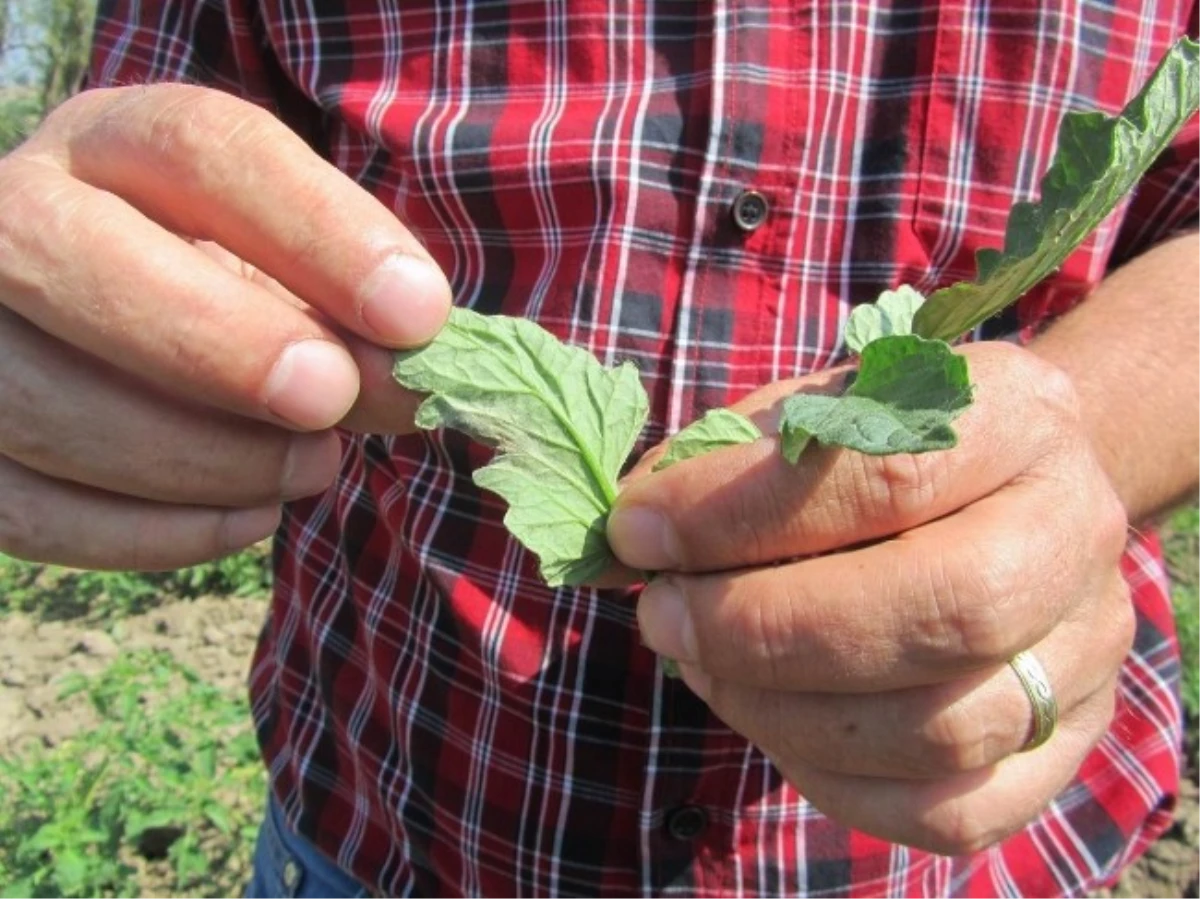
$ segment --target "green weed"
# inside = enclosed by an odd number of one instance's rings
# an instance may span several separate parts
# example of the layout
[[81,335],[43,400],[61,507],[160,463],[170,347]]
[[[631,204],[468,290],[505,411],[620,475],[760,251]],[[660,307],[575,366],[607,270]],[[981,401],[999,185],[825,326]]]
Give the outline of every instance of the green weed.
[[0,882],[4,896],[136,896],[147,879],[138,869],[157,861],[164,892],[175,895],[237,895],[242,889],[261,813],[265,784],[246,699],[219,691],[164,653],[142,651],[122,654],[98,676],[69,675],[62,680],[63,698],[76,693],[87,695],[99,724],[52,749],[38,747],[0,761]]
[[1164,530],[1166,561],[1171,572],[1172,589],[1171,596],[1175,606],[1175,627],[1180,639],[1180,650],[1183,656],[1183,673],[1181,686],[1183,697],[1183,707],[1188,719],[1188,742],[1193,758],[1193,765],[1200,766],[1200,504],[1177,511]]
[[270,590],[271,575],[269,541],[211,562],[167,572],[84,571],[57,566],[25,562],[0,554],[0,616],[12,610],[34,615],[43,620],[87,619],[97,624],[143,612],[160,604],[165,599],[193,598],[205,594],[248,596],[265,594]]

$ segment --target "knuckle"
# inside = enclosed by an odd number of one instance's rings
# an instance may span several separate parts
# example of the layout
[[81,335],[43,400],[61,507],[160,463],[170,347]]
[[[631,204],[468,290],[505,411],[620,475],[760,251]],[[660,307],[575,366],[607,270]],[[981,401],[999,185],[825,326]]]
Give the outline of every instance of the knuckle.
[[119,89],[105,88],[107,89],[92,89],[76,93],[64,100],[48,112],[30,139],[31,144],[45,138],[56,138],[74,122],[87,119],[95,115],[97,109],[102,108],[106,100]]
[[1031,354],[1027,354],[1036,361],[1033,383],[1035,388],[1035,396],[1049,409],[1053,410],[1069,422],[1080,422],[1082,409],[1081,402],[1073,381],[1064,370]]
[[30,241],[41,231],[54,213],[53,196],[48,196],[33,166],[18,158],[11,157],[0,161],[0,266],[10,270],[9,274],[19,271]]
[[125,96],[140,89],[136,87],[110,87],[108,88],[94,88],[74,93],[50,110],[43,121],[44,124],[55,124],[75,119],[80,116],[89,116],[95,114],[96,110],[103,108],[115,98]]
[[733,676],[743,683],[758,683],[767,686],[781,684],[789,660],[794,654],[797,643],[793,637],[796,627],[793,610],[797,606],[785,596],[770,594],[746,599],[735,606],[708,627],[697,626],[698,653],[703,667],[716,676]]
[[926,615],[934,620],[919,624],[926,648],[937,663],[955,668],[980,666],[1005,661],[1020,647],[1021,627],[1014,627],[1014,622],[1029,618],[1021,608],[1023,567],[1021,563],[1022,553],[992,543],[984,551],[966,554],[956,562],[943,564],[932,589],[933,598]]
[[1040,410],[1040,414],[1031,414],[1030,421],[1040,420],[1042,424],[1036,433],[1041,435],[1044,447],[1068,445],[1079,438],[1082,426],[1082,404],[1073,380],[1063,369],[1026,351],[1026,364],[1023,374],[1030,386],[1029,397],[1032,409]]
[[983,767],[992,761],[993,736],[986,720],[975,711],[970,710],[962,703],[957,703],[932,716],[921,731],[919,740],[914,742],[910,761],[916,773],[927,776],[939,776],[970,771]]
[[1106,496],[1096,514],[1093,529],[1101,553],[1117,560],[1123,553],[1127,544],[1129,532],[1128,514],[1124,505],[1111,489],[1105,489]]
[[[60,259],[66,252],[81,253],[87,249],[83,246],[95,232],[107,230],[87,192],[78,190],[74,182],[58,173],[49,173],[45,165],[36,160],[11,158],[0,163],[0,280],[14,295],[38,296],[44,291],[63,288],[57,283],[61,276],[47,265],[47,259]],[[113,231],[109,227],[107,237],[110,241]],[[101,251],[109,252],[106,242]]]
[[877,457],[862,456],[857,468],[863,483],[863,494],[875,514],[883,513],[891,527],[902,528],[924,520],[940,485],[946,482],[946,469],[948,465],[948,454],[942,453],[912,454],[902,453]]
[[1007,342],[987,343],[989,365],[996,367],[1002,378],[1011,384],[1014,396],[1020,395],[1022,403],[1022,415],[1026,425],[1023,434],[1023,441],[1036,445],[1044,452],[1079,431],[1082,419],[1082,405],[1073,381],[1064,370],[1027,349]]
[[219,168],[209,165],[204,161],[222,159],[234,144],[245,149],[266,141],[279,130],[276,121],[262,109],[216,90],[189,86],[176,87],[149,118],[144,139],[157,164],[169,180],[186,188],[202,187],[218,176]]
[[927,849],[941,855],[961,855],[975,853],[990,847],[1007,835],[1007,829],[996,826],[990,815],[984,815],[966,797],[947,803],[940,807],[934,819],[927,824],[924,842]]

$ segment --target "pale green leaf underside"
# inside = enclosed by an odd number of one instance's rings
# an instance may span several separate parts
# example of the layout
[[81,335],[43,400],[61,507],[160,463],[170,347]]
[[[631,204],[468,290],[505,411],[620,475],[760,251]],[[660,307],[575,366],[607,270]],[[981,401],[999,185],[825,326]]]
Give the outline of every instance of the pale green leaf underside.
[[794,464],[811,439],[828,446],[841,446],[868,454],[917,453],[953,447],[957,440],[950,423],[972,402],[965,357],[955,354],[946,342],[926,340],[916,335],[897,335],[875,339],[863,349],[858,377],[842,396],[797,394],[784,401],[781,425],[781,449],[787,459]]
[[397,353],[393,376],[410,390],[431,394],[418,409],[415,422],[422,428],[450,427],[499,450],[494,460],[474,473],[474,483],[501,496],[510,505],[503,521],[510,532],[539,559],[541,575],[550,586],[575,585],[595,579],[613,560],[605,535],[606,518],[616,493],[616,480],[645,422],[649,402],[632,363],[606,370],[588,351],[563,344],[538,325],[521,318],[482,315],[456,307],[443,331],[426,347]]
[[883,291],[875,302],[858,306],[851,312],[845,329],[844,338],[848,349],[855,354],[861,354],[866,346],[872,341],[885,336],[910,334],[913,330],[914,315],[925,301],[925,297],[909,285],[901,285],[895,290]]
[[1197,43],[1184,37],[1173,46],[1139,94],[1114,118],[1098,113],[1069,113],[1060,124],[1056,154],[1041,183],[1040,202],[1015,204],[1008,219],[1003,252],[989,249],[977,254],[978,277],[975,282],[962,282],[932,294],[916,315],[913,331],[925,337],[952,341],[1007,307],[1057,268],[1109,214],[1167,146],[1200,105],[1200,68]]
[[678,462],[707,453],[718,448],[751,442],[763,436],[761,431],[749,418],[727,409],[713,409],[680,431],[671,439],[666,452],[654,466],[652,471],[660,471]]

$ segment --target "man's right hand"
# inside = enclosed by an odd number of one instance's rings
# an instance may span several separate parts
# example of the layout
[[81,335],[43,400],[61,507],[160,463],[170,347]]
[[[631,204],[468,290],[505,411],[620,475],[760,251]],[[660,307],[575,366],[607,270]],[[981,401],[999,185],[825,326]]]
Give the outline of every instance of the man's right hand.
[[447,280],[419,243],[384,206],[325,161],[267,112],[223,94],[191,86],[165,85],[89,91],[60,106],[28,141],[0,162],[0,551],[26,559],[97,568],[168,569],[216,557],[268,536],[278,521],[280,502],[321,491],[334,479],[340,450],[334,424],[376,433],[411,431],[416,399],[391,381],[389,348],[416,346],[433,338],[446,319],[451,301]]

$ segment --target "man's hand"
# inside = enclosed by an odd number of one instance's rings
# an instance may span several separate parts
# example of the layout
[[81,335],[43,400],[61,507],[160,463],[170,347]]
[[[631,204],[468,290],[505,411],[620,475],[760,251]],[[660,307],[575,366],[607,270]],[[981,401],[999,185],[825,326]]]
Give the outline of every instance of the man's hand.
[[30,140],[0,162],[0,459],[0,550],[23,558],[91,567],[166,568],[209,559],[260,539],[274,530],[281,501],[318,492],[334,479],[339,453],[335,424],[383,433],[409,430],[416,401],[391,381],[389,348],[416,345],[434,337],[449,312],[450,294],[445,278],[419,244],[381,204],[320,158],[267,112],[217,92],[168,84],[88,92],[62,105]]
[[[680,662],[684,680],[725,722],[754,742],[815,805],[843,823],[891,840],[945,853],[963,853],[991,844],[1026,824],[1064,787],[1111,720],[1118,669],[1131,644],[1135,619],[1118,565],[1126,536],[1126,517],[1084,434],[1075,393],[1065,374],[1031,354],[1005,343],[967,346],[977,402],[959,421],[960,446],[946,452],[876,458],[841,450],[809,450],[795,468],[782,459],[775,439],[722,450],[628,482],[609,521],[609,540],[623,564],[662,573],[642,593],[638,613],[644,639],[656,652]],[[1059,703],[1058,729],[1042,748],[1021,753],[1032,732],[1031,705],[1007,660],[1028,649],[1045,667]],[[738,406],[770,430],[773,404],[798,388],[829,385],[831,374],[763,389]]]

